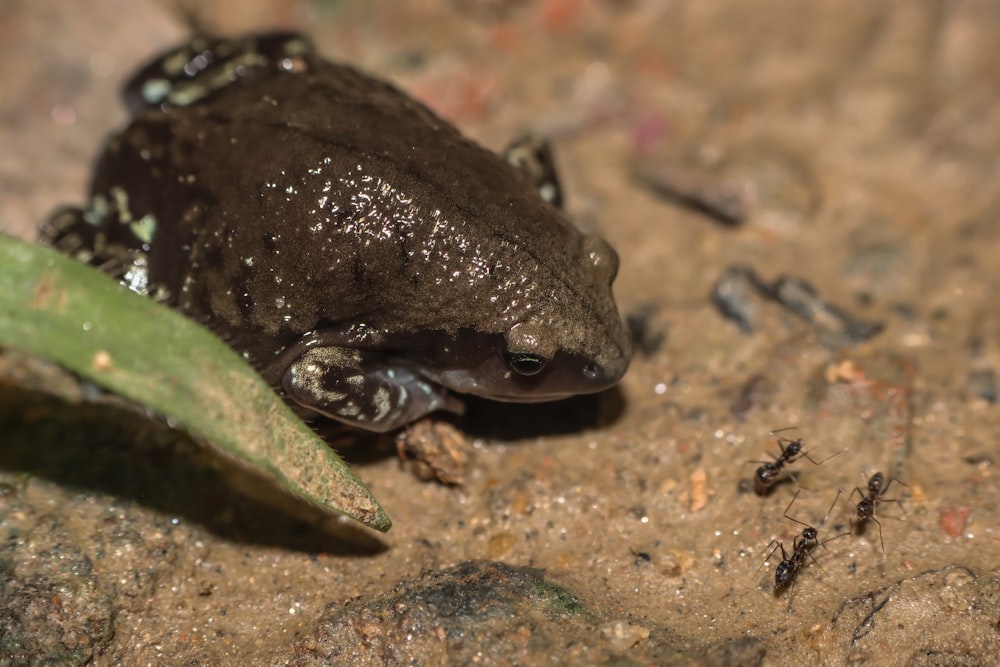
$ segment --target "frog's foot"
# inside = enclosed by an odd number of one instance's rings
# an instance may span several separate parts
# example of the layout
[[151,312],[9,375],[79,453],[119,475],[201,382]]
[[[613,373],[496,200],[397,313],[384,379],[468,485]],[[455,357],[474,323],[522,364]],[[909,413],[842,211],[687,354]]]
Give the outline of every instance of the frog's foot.
[[[40,227],[38,236],[41,244],[54,248],[67,255],[76,256],[84,249],[93,248],[97,229],[94,225],[87,224],[84,219],[83,210],[73,207],[67,207],[58,211]],[[88,261],[89,257],[83,257],[81,261]]]
[[534,135],[527,135],[511,143],[504,151],[504,157],[510,164],[519,170],[536,189],[543,200],[560,210],[564,210],[564,200],[561,187],[556,170],[550,144],[546,140]]
[[[39,230],[39,243],[51,247],[82,262],[95,267],[102,272],[118,280],[132,291],[164,302],[170,296],[161,287],[148,284],[148,258],[141,237],[149,233],[149,225],[156,227],[151,215],[132,221],[130,212],[124,211],[125,203],[109,204],[107,198],[95,195],[88,210],[72,207],[63,208],[55,213]],[[110,220],[121,224],[113,226],[117,233],[112,239],[105,230]]]
[[468,467],[471,448],[465,436],[453,426],[445,422],[422,419],[401,432],[396,437],[397,451],[400,459],[414,461],[417,465],[417,475],[426,480],[435,479],[445,485],[464,486],[465,474]]
[[67,207],[59,210],[39,228],[39,240],[41,244],[51,247],[82,262],[96,267],[115,278],[119,278],[125,273],[127,264],[127,250],[115,245],[109,245],[106,236],[101,231],[91,212],[74,207]]
[[408,363],[358,349],[339,347],[315,347],[303,353],[287,367],[281,381],[283,389],[292,400],[313,411],[366,430],[384,432],[397,429],[439,409],[462,412],[462,403],[445,389],[422,376]]

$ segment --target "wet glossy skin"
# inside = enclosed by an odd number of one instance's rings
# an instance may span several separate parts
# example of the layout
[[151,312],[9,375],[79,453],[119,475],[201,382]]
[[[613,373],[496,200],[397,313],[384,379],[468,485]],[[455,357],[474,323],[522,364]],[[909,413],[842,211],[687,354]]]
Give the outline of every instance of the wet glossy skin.
[[131,289],[166,302],[215,330],[297,403],[313,411],[371,430],[392,430],[439,408],[458,409],[453,391],[509,401],[539,401],[602,390],[615,384],[627,368],[632,350],[610,290],[619,264],[615,253],[600,237],[583,235],[555,207],[542,200],[527,173],[460,136],[455,129],[394,88],[347,67],[320,60],[303,38],[293,35],[263,35],[236,40],[195,42],[151,62],[125,89],[134,120],[109,142],[97,166],[89,210],[68,209],[55,217],[43,235],[48,242],[120,277]]

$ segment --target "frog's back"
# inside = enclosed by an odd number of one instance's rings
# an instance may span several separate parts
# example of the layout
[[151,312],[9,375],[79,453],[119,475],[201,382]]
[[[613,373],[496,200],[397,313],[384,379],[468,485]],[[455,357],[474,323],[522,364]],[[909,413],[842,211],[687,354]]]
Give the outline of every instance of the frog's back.
[[[498,156],[464,139],[453,127],[395,88],[348,67],[320,60],[307,45],[282,38],[286,53],[257,48],[251,56],[232,58],[244,68],[193,77],[185,86],[164,86],[159,75],[171,60],[164,56],[139,74],[127,90],[135,120],[106,147],[95,174],[90,208],[81,216],[86,224],[62,225],[56,218],[48,240],[121,277],[132,289],[159,298],[215,328],[251,358],[264,356],[306,332],[333,321],[362,321],[377,329],[474,329],[501,334],[526,317],[526,310],[559,301],[550,326],[566,328],[567,317],[598,326],[621,327],[606,274],[591,272],[583,237],[536,194],[528,182]],[[584,331],[575,343],[588,355]]]

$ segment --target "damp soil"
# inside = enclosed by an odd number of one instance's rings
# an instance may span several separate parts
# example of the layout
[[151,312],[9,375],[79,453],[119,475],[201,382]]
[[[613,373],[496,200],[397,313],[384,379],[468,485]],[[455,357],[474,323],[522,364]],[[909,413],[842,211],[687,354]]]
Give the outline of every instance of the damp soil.
[[[307,29],[323,52],[391,79],[493,149],[529,129],[552,138],[571,213],[583,228],[602,232],[623,258],[615,294],[635,333],[639,354],[618,390],[549,406],[477,404],[457,427],[467,438],[461,486],[431,481],[378,440],[343,438],[338,444],[395,522],[385,536],[345,523],[322,527],[288,510],[275,509],[203,448],[139,408],[97,393],[46,363],[5,351],[0,363],[0,664],[322,664],[989,665],[1000,653],[1000,418],[996,378],[1000,365],[1000,61],[995,56],[1000,16],[993,2],[671,2],[431,0],[401,3],[323,2],[182,4],[99,0],[74,9],[55,3],[6,2],[0,15],[0,178],[2,231],[27,237],[58,204],[82,202],[93,160],[106,134],[125,121],[117,90],[132,66],[185,36],[190,15],[216,33],[275,27]],[[794,473],[759,495],[754,471],[796,438],[806,451],[782,469]],[[875,471],[892,480],[872,521],[853,523],[860,493]],[[774,591],[783,549],[796,568],[791,586]],[[822,544],[794,555],[808,525]]]

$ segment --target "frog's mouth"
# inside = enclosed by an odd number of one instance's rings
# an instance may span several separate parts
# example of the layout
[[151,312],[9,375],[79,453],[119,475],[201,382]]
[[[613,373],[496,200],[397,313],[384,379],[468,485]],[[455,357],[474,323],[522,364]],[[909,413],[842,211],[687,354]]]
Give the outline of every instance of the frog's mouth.
[[528,403],[554,401],[578,395],[600,392],[616,385],[628,367],[628,359],[624,358],[609,367],[602,367],[577,356],[559,353],[541,373],[528,376],[516,373],[502,359],[495,357],[484,360],[473,368],[444,370],[434,373],[434,381],[455,392],[469,394],[496,401]]

